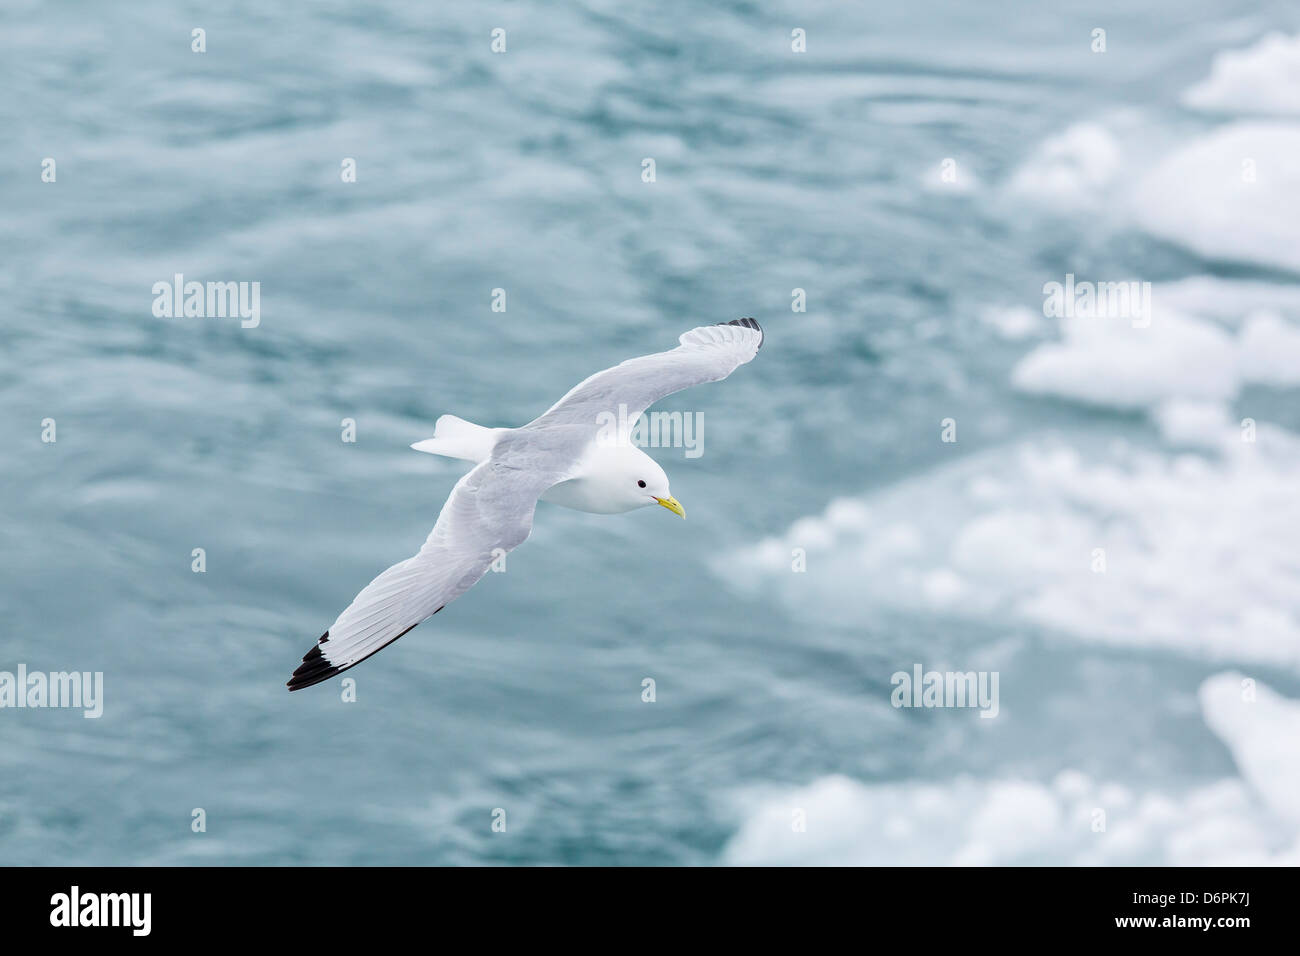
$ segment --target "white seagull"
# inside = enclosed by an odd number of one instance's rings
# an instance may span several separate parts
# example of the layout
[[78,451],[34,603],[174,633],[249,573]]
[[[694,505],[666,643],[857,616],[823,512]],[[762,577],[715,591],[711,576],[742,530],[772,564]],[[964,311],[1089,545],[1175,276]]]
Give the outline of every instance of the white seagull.
[[445,607],[480,580],[496,557],[514,549],[529,536],[538,499],[592,513],[613,515],[656,503],[684,518],[684,510],[670,492],[668,478],[657,463],[633,444],[624,428],[612,439],[607,433],[610,420],[634,423],[651,404],[688,386],[725,379],[735,368],[753,360],[764,338],[756,320],[745,318],[686,331],[673,349],[628,360],[586,378],[537,419],[519,428],[486,428],[446,414],[436,421],[434,437],[411,445],[416,450],[474,462],[476,466],[456,483],[419,553],[385,570],[362,590],[309,651],[286,685],[291,692],[327,680],[378,652]]

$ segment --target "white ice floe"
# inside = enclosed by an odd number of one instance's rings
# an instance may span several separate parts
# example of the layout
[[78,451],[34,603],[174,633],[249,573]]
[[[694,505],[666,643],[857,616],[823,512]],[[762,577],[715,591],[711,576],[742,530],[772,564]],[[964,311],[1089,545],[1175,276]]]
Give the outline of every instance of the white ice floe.
[[1160,307],[1218,321],[1234,329],[1242,325],[1246,317],[1262,311],[1283,313],[1300,317],[1300,285],[1260,280],[1250,280],[1202,275],[1196,275],[1173,281],[1155,283],[1151,299]]
[[1202,683],[1199,694],[1203,714],[1209,726],[1229,748],[1241,773],[1268,807],[1295,828],[1300,828],[1300,703],[1283,697],[1270,688],[1239,673],[1218,674]]
[[1241,262],[1300,272],[1300,126],[1279,123],[1237,122],[1198,138],[1164,158],[1143,177],[1132,198],[1137,222],[1152,234],[1214,260]]
[[1152,411],[1152,416],[1165,441],[1172,446],[1216,450],[1240,434],[1238,425],[1232,421],[1227,405],[1219,402],[1173,399],[1156,406]]
[[1214,56],[1209,77],[1186,90],[1182,98],[1185,105],[1198,109],[1230,113],[1292,115],[1300,114],[1300,36],[1288,37],[1279,33],[1270,33],[1247,49],[1222,51]]
[[[1300,534],[1300,496],[1295,492],[1300,463],[1300,438],[1260,423],[1254,443],[1243,442],[1240,428],[1229,429],[1213,456],[1175,455],[1116,442],[1077,449],[1049,441],[1030,441],[991,450],[862,497],[833,502],[822,515],[797,520],[786,533],[720,558],[718,571],[732,581],[774,595],[799,613],[850,626],[885,608],[954,618],[1035,625],[1042,633],[1125,646],[1159,648],[1208,660],[1270,663],[1300,670],[1300,565],[1294,557]],[[790,556],[797,547],[805,551],[807,573],[792,574]]]
[[804,787],[741,798],[743,821],[722,852],[722,862],[740,865],[1134,865],[1294,865],[1300,862],[1300,704],[1257,684],[1249,701],[1243,675],[1228,672],[1207,679],[1200,691],[1204,719],[1230,750],[1242,776],[1203,784],[1180,793],[1101,782],[1075,771],[1062,771],[1049,783],[1015,779],[977,780],[966,776],[944,784],[915,782],[867,784],[842,776],[824,777]]
[[1233,337],[1215,324],[1167,310],[1161,310],[1146,327],[1135,327],[1130,320],[1114,318],[1075,318],[1061,321],[1062,340],[1043,344],[1026,355],[1012,371],[1013,386],[1028,393],[1048,394],[1088,404],[1124,409],[1142,409],[1171,397],[1221,401],[1235,395],[1240,385]]
[[1122,165],[1122,153],[1118,140],[1105,126],[1095,122],[1079,122],[1042,143],[1011,177],[1008,186],[1012,193],[1032,199],[1048,206],[1069,209],[1092,204],[1100,198],[1100,191],[1114,180]]
[[[1166,410],[1156,416],[1162,427],[1171,422],[1187,422],[1186,406],[1171,414],[1168,405],[1198,404],[1203,413],[1236,397],[1244,385],[1255,384],[1283,388],[1300,386],[1300,328],[1272,309],[1259,309],[1242,318],[1209,320],[1160,306],[1147,327],[1136,327],[1125,319],[1061,319],[1061,338],[1038,345],[1019,360],[1011,375],[1012,384],[1022,392],[1052,396],[1092,406],[1125,410]],[[1224,326],[1239,325],[1237,332]]]
[[982,310],[979,314],[980,321],[991,327],[1001,338],[1013,341],[1022,340],[1040,333],[1051,326],[1040,311],[1035,311],[1023,306],[989,308]]
[[1248,317],[1240,335],[1240,366],[1243,379],[1248,382],[1283,387],[1300,385],[1300,330],[1273,312],[1257,312]]

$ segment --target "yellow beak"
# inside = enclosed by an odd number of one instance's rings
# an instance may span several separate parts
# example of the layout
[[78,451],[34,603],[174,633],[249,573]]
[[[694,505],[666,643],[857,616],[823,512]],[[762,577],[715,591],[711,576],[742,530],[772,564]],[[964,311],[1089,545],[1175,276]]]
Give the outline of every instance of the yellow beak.
[[654,498],[660,505],[676,514],[684,519],[685,515],[683,507],[674,497],[662,498]]

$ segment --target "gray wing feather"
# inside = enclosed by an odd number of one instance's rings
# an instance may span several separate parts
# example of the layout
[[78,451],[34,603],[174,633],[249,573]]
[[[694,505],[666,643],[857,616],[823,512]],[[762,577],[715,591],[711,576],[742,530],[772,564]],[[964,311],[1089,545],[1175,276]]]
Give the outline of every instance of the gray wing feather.
[[387,569],[361,590],[308,655],[290,683],[291,690],[331,677],[382,649],[470,589],[482,577],[499,554],[511,551],[529,537],[538,496],[546,490],[545,477],[487,460],[462,477],[451,492],[434,527],[417,554]]
[[563,426],[586,428],[593,434],[598,428],[601,415],[607,413],[618,415],[620,405],[624,406],[629,420],[634,420],[653,403],[668,395],[694,385],[725,379],[735,368],[754,359],[763,340],[762,329],[751,317],[717,325],[697,327],[680,336],[678,348],[630,359],[593,375],[576,386],[544,414],[523,428],[541,429]]

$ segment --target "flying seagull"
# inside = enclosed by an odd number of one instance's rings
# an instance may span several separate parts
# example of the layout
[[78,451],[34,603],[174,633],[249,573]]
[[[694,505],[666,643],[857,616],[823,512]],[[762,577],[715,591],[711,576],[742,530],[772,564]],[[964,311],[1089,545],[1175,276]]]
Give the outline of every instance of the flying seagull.
[[590,513],[615,514],[657,504],[684,518],[684,509],[670,492],[668,478],[657,463],[632,443],[624,430],[609,436],[608,424],[624,405],[618,421],[634,423],[651,404],[688,386],[725,379],[735,368],[752,360],[763,342],[763,331],[752,317],[696,328],[681,335],[677,348],[628,360],[586,378],[537,419],[519,428],[486,428],[447,414],[436,420],[434,437],[411,445],[416,450],[474,462],[476,466],[456,483],[419,553],[385,570],[362,590],[309,651],[286,685],[293,691],[325,681],[380,651],[477,584],[497,557],[516,548],[529,536],[538,499]]

